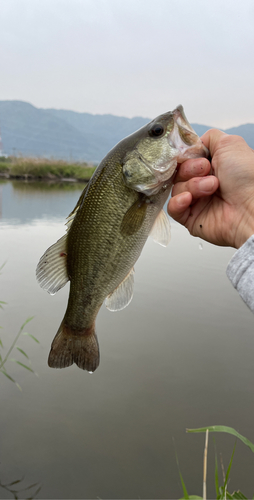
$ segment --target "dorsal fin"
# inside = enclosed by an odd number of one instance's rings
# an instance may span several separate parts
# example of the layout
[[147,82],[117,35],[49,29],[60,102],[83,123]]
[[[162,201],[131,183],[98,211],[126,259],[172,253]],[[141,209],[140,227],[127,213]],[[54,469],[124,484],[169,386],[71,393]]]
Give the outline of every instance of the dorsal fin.
[[[36,273],[37,279],[41,287],[53,295],[69,281],[67,270],[67,236],[66,234],[54,244],[47,249],[41,258],[37,266]],[[80,196],[76,205],[73,210],[69,215],[66,223],[68,231],[84,199],[88,185],[87,184]]]
[[86,194],[87,189],[88,187],[88,183],[83,190],[78,200],[76,205],[70,214],[68,215],[66,224],[67,228],[66,230],[68,231],[79,209],[82,204],[83,201]]
[[171,228],[169,219],[167,215],[164,211],[163,209],[162,209],[156,219],[152,228],[150,235],[156,243],[157,243],[165,247],[167,246],[170,241],[171,237]]
[[106,307],[111,311],[115,312],[123,309],[128,306],[131,301],[133,296],[134,280],[134,269],[133,267],[125,278],[113,292],[106,298],[105,303]]

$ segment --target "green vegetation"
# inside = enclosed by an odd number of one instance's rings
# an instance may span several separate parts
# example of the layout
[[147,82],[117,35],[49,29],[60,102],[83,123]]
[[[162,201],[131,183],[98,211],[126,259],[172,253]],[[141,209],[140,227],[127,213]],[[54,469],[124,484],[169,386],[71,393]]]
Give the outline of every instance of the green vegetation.
[[8,178],[25,179],[41,179],[54,181],[74,179],[85,182],[90,179],[96,167],[92,165],[85,163],[65,162],[67,161],[41,158],[8,157],[9,158],[0,157],[0,174]]
[[[15,383],[19,390],[22,390],[20,386],[14,379],[12,376],[10,376],[6,369],[6,362],[9,360],[16,363],[20,366],[33,373],[36,374],[34,370],[31,367],[31,362],[26,352],[22,349],[16,344],[21,334],[28,336],[38,343],[40,342],[32,335],[28,333],[23,331],[27,323],[34,318],[28,318],[23,324],[20,329],[9,349],[6,355],[4,356],[0,354],[0,372],[4,375],[11,381]],[[21,356],[26,358],[25,362],[26,364],[14,358],[10,358],[10,355],[14,348],[15,348],[23,355]],[[3,348],[3,343],[0,337],[0,348],[4,349]],[[3,302],[0,303],[3,304]]]
[[54,193],[60,190],[60,191],[73,192],[77,191],[81,193],[87,183],[86,181],[66,182],[60,179],[58,180],[51,180],[29,179],[29,181],[22,179],[8,179],[1,177],[0,173],[0,187],[6,183],[11,182],[13,189],[22,193],[26,194],[31,191],[32,192],[36,191],[41,192],[46,191]]
[[[23,332],[25,325],[33,318],[28,318],[25,322],[21,327],[6,355],[2,356],[0,350],[0,372],[4,374],[8,379],[15,383],[18,388],[22,391],[20,385],[7,373],[5,365],[8,360],[10,355],[15,347],[26,359],[26,363],[29,362],[29,366],[15,359],[10,359],[10,361],[13,361],[29,371],[35,373],[31,367],[31,363],[28,356],[25,351],[15,344],[16,343],[21,334],[29,336],[38,343],[40,342],[32,335],[26,332]],[[0,479],[0,488],[4,489],[8,494],[8,499],[10,494],[16,500],[24,498],[25,491],[27,496],[27,500],[33,500],[37,495],[40,491],[42,487],[40,483],[34,483],[29,485],[25,487],[23,482],[25,478],[20,478],[22,479],[15,480],[8,483],[3,483]],[[2,309],[6,302],[0,300],[0,309]],[[0,348],[3,349],[3,343],[0,337]],[[5,263],[0,267],[0,272],[5,264]]]
[[[17,345],[17,341],[21,335],[28,336],[34,340],[35,342],[39,343],[36,337],[35,337],[29,333],[23,331],[28,322],[30,322],[33,318],[31,317],[26,320],[21,327],[13,342],[5,355],[2,353],[1,355],[1,348],[3,351],[4,347],[1,337],[0,340],[0,372],[11,381],[16,384],[19,390],[22,391],[21,387],[7,371],[6,368],[6,364],[8,360],[16,363],[23,368],[35,374],[37,373],[32,369],[31,364],[29,357],[25,351]],[[22,355],[22,361],[17,360],[14,358],[10,358],[10,354],[11,354],[14,348]],[[6,305],[6,302],[0,300],[0,309],[3,309],[3,306]],[[4,267],[4,263],[0,268],[0,271]],[[25,357],[25,363],[22,362]]]
[[22,482],[25,479],[23,478],[10,482],[12,483],[7,483],[5,484],[0,481],[0,487],[2,488],[11,495],[16,500],[20,499],[24,499],[24,494],[29,495],[26,500],[33,500],[39,492],[41,490],[41,486],[40,483],[36,483],[32,484],[27,487],[23,487]]
[[[252,443],[246,438],[240,434],[234,429],[230,427],[224,426],[211,426],[195,429],[187,429],[187,433],[194,433],[205,432],[206,434],[204,453],[203,470],[203,497],[195,495],[188,495],[187,489],[184,482],[183,477],[180,471],[177,456],[176,457],[180,477],[183,490],[183,496],[180,500],[187,499],[202,499],[206,500],[206,489],[207,467],[208,439],[209,432],[224,432],[228,434],[231,434],[242,441],[245,445],[249,447],[254,454],[254,444]],[[229,492],[227,487],[229,481],[229,477],[235,451],[236,443],[235,443],[234,447],[229,463],[226,473],[222,464],[223,485],[219,487],[218,461],[216,451],[215,449],[215,487],[216,495],[213,497],[219,500],[225,500],[229,499],[238,500],[247,500],[247,497],[239,490],[232,493]]]

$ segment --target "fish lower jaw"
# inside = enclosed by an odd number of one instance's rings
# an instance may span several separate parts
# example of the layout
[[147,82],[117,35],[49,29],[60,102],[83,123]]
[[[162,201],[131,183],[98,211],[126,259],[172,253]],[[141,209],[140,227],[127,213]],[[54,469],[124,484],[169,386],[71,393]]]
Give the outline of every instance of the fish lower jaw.
[[163,176],[156,184],[150,185],[137,185],[136,190],[149,197],[158,194],[161,190],[165,191],[166,189],[170,190],[172,186],[172,180],[176,171],[176,166],[172,174],[171,172],[169,177],[162,178],[165,176]]

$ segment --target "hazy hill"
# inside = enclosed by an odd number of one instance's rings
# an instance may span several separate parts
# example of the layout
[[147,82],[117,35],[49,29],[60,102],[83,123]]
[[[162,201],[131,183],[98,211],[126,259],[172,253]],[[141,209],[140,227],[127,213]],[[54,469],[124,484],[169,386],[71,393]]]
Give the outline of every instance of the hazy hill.
[[[98,163],[114,145],[124,137],[130,134],[151,120],[148,118],[136,117],[131,119],[112,115],[94,115],[87,113],[80,113],[66,110],[46,109],[37,108],[28,103],[20,101],[0,101],[0,124],[4,153],[28,156],[41,156],[90,161]],[[254,148],[254,124],[246,124],[226,130],[227,133],[242,135],[251,147]],[[211,127],[205,125],[191,124],[199,136]]]

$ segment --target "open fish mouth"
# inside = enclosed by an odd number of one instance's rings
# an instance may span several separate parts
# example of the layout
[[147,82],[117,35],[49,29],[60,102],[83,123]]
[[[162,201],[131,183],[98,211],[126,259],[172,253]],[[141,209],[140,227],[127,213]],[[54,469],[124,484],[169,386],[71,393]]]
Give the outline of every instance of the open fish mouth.
[[187,158],[193,158],[202,157],[206,158],[209,156],[209,152],[202,142],[200,138],[196,133],[187,119],[182,105],[180,105],[173,111],[174,121],[174,127],[169,137],[169,144],[178,151],[177,163],[183,163]]
[[209,152],[207,148],[206,148],[197,134],[190,124],[184,112],[183,106],[179,105],[173,112],[174,122],[174,126],[172,131],[169,136],[169,145],[173,148],[178,152],[177,157],[177,162],[181,163],[187,159],[191,158],[202,157],[209,157]]

